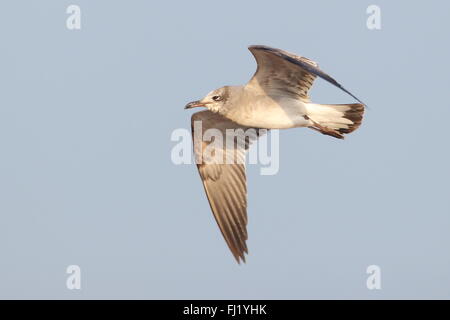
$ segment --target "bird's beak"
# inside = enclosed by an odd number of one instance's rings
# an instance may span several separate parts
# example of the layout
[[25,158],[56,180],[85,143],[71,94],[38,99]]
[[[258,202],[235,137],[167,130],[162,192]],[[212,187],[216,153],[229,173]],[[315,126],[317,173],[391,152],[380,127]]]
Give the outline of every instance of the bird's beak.
[[189,109],[197,107],[205,107],[205,104],[203,103],[199,100],[195,101],[193,101],[187,104],[184,109]]

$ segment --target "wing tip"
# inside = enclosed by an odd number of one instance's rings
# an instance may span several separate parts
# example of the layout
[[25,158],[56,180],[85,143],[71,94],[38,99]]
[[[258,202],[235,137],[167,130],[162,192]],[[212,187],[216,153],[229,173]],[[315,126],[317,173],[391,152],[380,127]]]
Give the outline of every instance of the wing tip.
[[246,263],[246,259],[245,255],[247,254],[248,256],[248,249],[246,243],[246,241],[245,240],[240,248],[236,247],[231,247],[227,240],[227,243],[232,254],[238,264],[241,265],[241,262],[245,264]]
[[244,252],[240,253],[233,253],[233,255],[239,266],[240,264],[241,266],[241,261],[244,264],[246,264],[246,261]]
[[262,50],[276,52],[277,52],[282,50],[276,48],[264,45],[249,45],[248,48],[250,51],[255,50]]

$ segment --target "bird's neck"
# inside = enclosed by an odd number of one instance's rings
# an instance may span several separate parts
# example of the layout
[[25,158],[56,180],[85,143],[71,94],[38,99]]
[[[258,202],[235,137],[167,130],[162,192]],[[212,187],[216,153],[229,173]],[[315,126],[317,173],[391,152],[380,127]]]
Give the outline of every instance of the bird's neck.
[[216,110],[212,110],[210,111],[216,112],[224,116],[226,116],[239,106],[239,100],[242,99],[242,95],[244,94],[244,86],[228,86],[227,89],[227,98],[225,105],[220,108]]

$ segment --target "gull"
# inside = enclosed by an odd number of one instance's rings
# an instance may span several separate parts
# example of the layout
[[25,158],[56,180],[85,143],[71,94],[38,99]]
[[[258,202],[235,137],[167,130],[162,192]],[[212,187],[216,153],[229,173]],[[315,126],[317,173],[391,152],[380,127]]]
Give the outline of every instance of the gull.
[[[205,110],[193,114],[191,120],[193,131],[196,122],[201,122],[201,134],[193,134],[194,152],[199,173],[212,211],[219,228],[231,252],[238,263],[245,262],[245,254],[248,254],[247,242],[247,195],[245,161],[246,152],[253,141],[266,131],[272,129],[284,129],[302,127],[307,127],[334,138],[343,139],[345,134],[351,133],[360,126],[365,108],[365,104],[346,89],[334,79],[319,68],[317,63],[309,59],[278,49],[261,45],[255,45],[248,47],[257,62],[257,70],[248,83],[240,86],[225,86],[210,92],[202,99],[188,103],[184,108],[205,107]],[[318,104],[311,102],[308,93],[316,77],[320,77],[344,91],[359,102],[351,104]],[[244,142],[231,145],[208,143],[203,134],[209,129],[214,129],[226,136],[230,129],[254,129],[254,133],[247,136]],[[233,161],[225,161],[225,156],[230,156]]]

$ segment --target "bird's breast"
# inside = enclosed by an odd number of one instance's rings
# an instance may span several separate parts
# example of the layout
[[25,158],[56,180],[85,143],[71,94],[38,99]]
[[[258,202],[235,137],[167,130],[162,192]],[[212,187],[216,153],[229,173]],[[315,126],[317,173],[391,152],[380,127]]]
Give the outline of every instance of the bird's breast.
[[298,100],[282,98],[277,100],[265,97],[246,104],[244,108],[240,107],[230,112],[227,117],[240,124],[245,126],[272,129],[283,129],[306,126],[310,125],[309,120],[305,119],[306,111],[305,103]]

